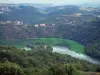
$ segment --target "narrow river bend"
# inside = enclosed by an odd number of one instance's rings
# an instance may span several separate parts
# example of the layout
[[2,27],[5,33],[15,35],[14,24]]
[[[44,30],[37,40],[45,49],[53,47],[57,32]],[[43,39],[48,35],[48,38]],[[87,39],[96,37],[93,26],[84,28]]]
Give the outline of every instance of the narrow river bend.
[[80,59],[82,59],[94,64],[99,64],[100,66],[100,61],[97,60],[92,58],[89,56],[82,54],[77,53],[68,49],[69,48],[57,46],[53,46],[53,52],[56,52],[62,54],[67,54],[73,57]]

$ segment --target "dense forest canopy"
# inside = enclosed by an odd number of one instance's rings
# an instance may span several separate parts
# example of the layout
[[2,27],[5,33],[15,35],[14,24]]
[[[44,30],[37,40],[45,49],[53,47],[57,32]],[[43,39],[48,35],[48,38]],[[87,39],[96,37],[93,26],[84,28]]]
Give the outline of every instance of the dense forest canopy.
[[[54,53],[53,54],[52,49],[49,45],[46,50],[44,47],[44,45],[37,45],[39,46],[35,46],[35,48],[30,51],[23,50],[17,49],[18,48],[11,46],[13,47],[5,46],[0,46],[0,73],[6,75],[42,75],[40,74],[44,75],[46,72],[46,75],[63,75],[61,74],[66,75],[64,74],[73,75],[80,75],[85,72],[92,71],[97,71],[99,67],[96,65],[91,64],[85,61],[76,59],[77,58],[72,58],[71,56],[59,54],[58,53]],[[82,71],[84,72],[81,72]]]

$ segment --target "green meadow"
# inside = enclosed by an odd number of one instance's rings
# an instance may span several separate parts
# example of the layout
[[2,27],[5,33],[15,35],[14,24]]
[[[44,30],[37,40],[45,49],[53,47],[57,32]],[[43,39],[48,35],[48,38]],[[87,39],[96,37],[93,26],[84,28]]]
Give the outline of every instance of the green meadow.
[[75,41],[71,40],[62,39],[58,38],[31,38],[29,39],[14,40],[0,40],[0,45],[6,45],[15,46],[19,48],[23,48],[27,46],[25,45],[34,44],[41,44],[41,43],[50,45],[51,46],[62,46],[70,48],[69,49],[78,53],[80,53],[84,54],[85,52],[84,53],[84,48],[85,46]]

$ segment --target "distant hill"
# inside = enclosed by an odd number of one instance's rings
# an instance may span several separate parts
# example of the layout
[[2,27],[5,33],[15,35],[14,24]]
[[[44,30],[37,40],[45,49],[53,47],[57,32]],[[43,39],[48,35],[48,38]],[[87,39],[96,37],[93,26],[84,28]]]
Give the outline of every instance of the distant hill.
[[67,5],[63,6],[59,6],[51,7],[44,10],[49,13],[47,14],[50,16],[66,15],[69,15],[77,13],[81,13],[83,15],[93,15],[91,16],[95,15],[96,16],[100,14],[100,9],[98,8],[87,7],[83,6],[85,7],[71,5]]
[[45,18],[45,14],[41,13],[40,13],[38,9],[30,6],[19,6],[19,8],[11,7],[10,10],[11,8],[11,12],[6,13],[2,14],[0,14],[0,21],[14,20],[17,20],[22,21],[26,23],[34,23],[41,20]]
[[[32,24],[40,22],[38,21],[46,20],[49,16],[51,18],[55,16],[64,15],[71,15],[79,13],[79,14],[84,15],[93,15],[91,16],[95,15],[93,16],[98,15],[99,17],[100,11],[99,9],[86,8],[82,8],[78,6],[71,5],[61,6],[54,6],[52,7],[48,5],[46,6],[47,5],[43,5],[42,4],[43,8],[42,7],[40,8],[37,4],[36,7],[35,5],[31,5],[29,6],[28,4],[24,5],[20,4],[20,5],[16,7],[10,6],[9,5],[10,12],[6,12],[2,14],[0,14],[0,21],[16,20],[17,20],[25,22],[23,23]],[[34,6],[35,6],[34,8],[33,6]],[[91,11],[92,10],[94,11]]]
[[45,10],[49,13],[48,15],[52,16],[59,15],[63,15],[61,14],[66,15],[64,14],[68,15],[66,14],[72,14],[78,12],[78,7],[76,6],[70,5],[66,5],[68,6],[60,6],[52,7]]
[[86,3],[82,4],[79,4],[79,6],[89,7],[98,8],[99,7],[100,9],[100,3],[97,4],[93,3]]
[[40,9],[46,9],[46,8],[54,6],[53,4],[49,4],[39,3],[21,3],[18,5],[25,6],[30,6]]

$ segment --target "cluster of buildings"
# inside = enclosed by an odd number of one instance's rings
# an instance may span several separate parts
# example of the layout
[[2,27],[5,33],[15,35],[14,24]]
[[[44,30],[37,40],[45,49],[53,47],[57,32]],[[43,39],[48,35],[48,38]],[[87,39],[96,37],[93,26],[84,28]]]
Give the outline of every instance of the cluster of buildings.
[[[44,24],[36,24],[33,26],[38,27],[46,27],[48,25]],[[52,26],[55,26],[55,24],[52,24]]]
[[88,11],[90,12],[93,11],[100,11],[98,9],[89,7],[81,7],[78,9]]
[[[28,24],[25,24],[21,21],[0,21],[0,25],[24,25],[24,26]],[[40,27],[47,27],[48,25],[49,24],[43,24],[45,23],[41,24],[34,24],[34,27],[37,27],[35,28]],[[55,26],[55,24],[50,24],[50,25]]]
[[34,27],[40,27],[38,26],[44,27],[47,25],[45,24],[35,24]]
[[69,25],[73,26],[83,24],[85,22],[85,18],[80,17],[76,17],[72,16],[74,17],[64,15],[56,18],[58,20],[57,23],[58,24],[62,24]]
[[62,16],[69,17],[67,16],[74,17],[79,17],[83,14],[79,13],[73,13],[75,14],[68,15],[64,15]]
[[12,24],[17,25],[21,25],[25,24],[21,21],[0,21],[0,24],[3,25]]

